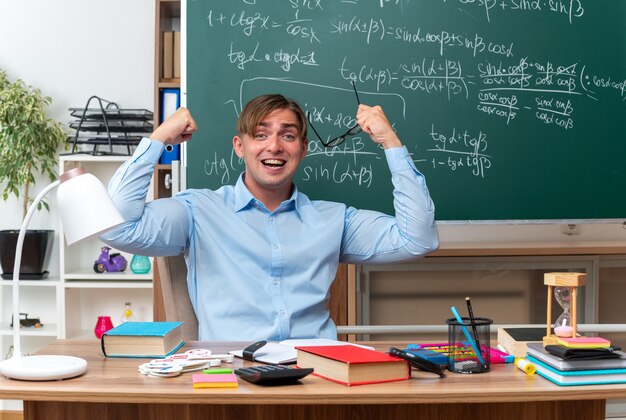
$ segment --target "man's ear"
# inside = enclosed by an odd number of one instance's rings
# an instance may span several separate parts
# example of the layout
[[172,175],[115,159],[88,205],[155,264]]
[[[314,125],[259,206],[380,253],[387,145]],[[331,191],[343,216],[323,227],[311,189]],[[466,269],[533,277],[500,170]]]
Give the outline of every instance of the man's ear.
[[243,158],[243,148],[242,139],[238,136],[234,136],[233,139],[233,148],[235,152],[239,158]]
[[307,153],[308,149],[308,138],[304,138],[303,141],[303,146],[302,144],[303,149],[300,158],[301,160],[304,159]]

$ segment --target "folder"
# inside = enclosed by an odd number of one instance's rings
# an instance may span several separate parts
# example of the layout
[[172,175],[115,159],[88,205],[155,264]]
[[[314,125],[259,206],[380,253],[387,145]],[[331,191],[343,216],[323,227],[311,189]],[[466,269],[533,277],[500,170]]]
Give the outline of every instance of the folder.
[[[175,112],[180,106],[180,89],[174,88],[161,89],[161,116],[160,121],[161,123]],[[171,164],[173,160],[180,160],[180,145],[167,145],[159,160],[159,164]]]

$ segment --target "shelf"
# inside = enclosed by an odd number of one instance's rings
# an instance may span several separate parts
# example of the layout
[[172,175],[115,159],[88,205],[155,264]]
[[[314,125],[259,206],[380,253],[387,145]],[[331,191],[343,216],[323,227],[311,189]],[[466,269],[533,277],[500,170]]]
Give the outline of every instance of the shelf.
[[64,284],[66,289],[83,289],[87,288],[92,289],[100,288],[109,289],[152,289],[152,283],[151,279],[137,280],[131,280],[120,281],[110,280],[86,281],[82,280],[68,281]]
[[135,274],[131,272],[113,272],[97,273],[92,270],[87,271],[74,271],[65,273],[65,280],[85,280],[108,281],[118,281],[122,280],[127,281],[129,280],[146,281],[152,280],[152,270],[145,274]]
[[[45,323],[41,328],[27,327],[22,327],[20,330],[20,336],[25,337],[27,336],[32,337],[36,336],[49,337],[57,337],[57,325],[50,323]],[[0,323],[0,336],[10,336],[13,334],[13,330],[9,322]]]
[[158,88],[179,88],[180,86],[180,80],[181,79],[178,78],[174,79],[161,79],[158,83]]
[[[19,280],[19,287],[35,286],[36,287],[52,287],[59,286],[60,282],[58,277],[50,277],[50,278],[39,280]],[[0,280],[0,286],[8,286],[8,287],[12,286],[12,280]]]

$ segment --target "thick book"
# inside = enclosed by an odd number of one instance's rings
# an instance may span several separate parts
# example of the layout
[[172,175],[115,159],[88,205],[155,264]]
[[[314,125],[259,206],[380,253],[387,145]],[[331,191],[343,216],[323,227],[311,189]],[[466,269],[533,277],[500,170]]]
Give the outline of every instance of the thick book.
[[554,368],[531,356],[526,357],[536,368],[536,372],[543,377],[561,386],[589,385],[604,384],[615,384],[626,383],[626,369],[603,369],[566,371],[562,371]]
[[101,344],[104,355],[108,357],[138,357],[155,358],[164,357],[172,354],[184,344],[182,337],[182,322],[133,322],[129,321],[119,325],[103,334],[101,338]]
[[576,370],[612,369],[621,368],[626,368],[626,353],[616,350],[612,351],[621,356],[618,358],[596,359],[588,360],[579,359],[573,360],[566,360],[550,353],[546,350],[542,343],[530,343],[528,346],[528,355],[529,355],[561,371]]
[[543,343],[543,338],[546,334],[546,327],[528,328],[522,328],[508,327],[506,328],[498,328],[497,333],[497,342],[509,353],[516,357],[523,357],[526,355],[528,343]]
[[299,346],[297,350],[297,366],[301,368],[314,368],[314,375],[348,386],[395,381],[410,379],[410,366],[407,361],[384,353],[355,346]]

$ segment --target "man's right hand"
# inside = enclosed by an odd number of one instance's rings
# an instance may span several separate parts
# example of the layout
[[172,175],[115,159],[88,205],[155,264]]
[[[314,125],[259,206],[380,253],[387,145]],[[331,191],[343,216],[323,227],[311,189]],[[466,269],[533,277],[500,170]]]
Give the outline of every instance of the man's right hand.
[[188,109],[181,107],[169,117],[150,135],[150,139],[159,141],[165,144],[173,144],[175,145],[190,140],[192,135],[197,129],[196,123]]

